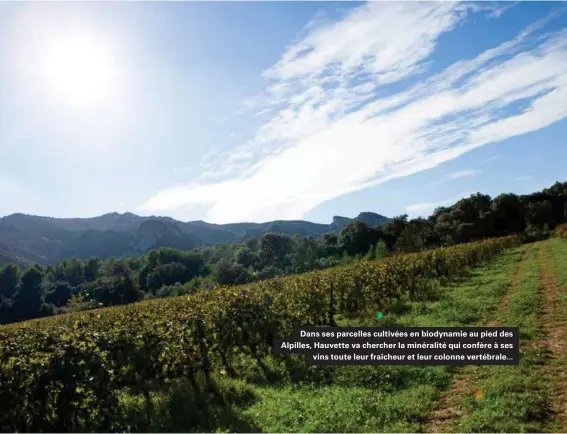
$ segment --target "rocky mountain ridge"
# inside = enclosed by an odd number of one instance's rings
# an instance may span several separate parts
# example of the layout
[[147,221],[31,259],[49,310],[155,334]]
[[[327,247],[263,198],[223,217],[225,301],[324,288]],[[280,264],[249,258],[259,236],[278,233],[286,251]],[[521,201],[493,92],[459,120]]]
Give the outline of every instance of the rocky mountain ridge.
[[169,217],[149,216],[141,216],[131,213],[111,213],[91,218],[56,218],[30,215],[17,213],[0,218],[0,264],[9,263],[25,264],[34,262],[44,264],[48,264],[69,258],[85,259],[91,257],[107,258],[113,257],[137,256],[155,248],[168,247],[184,250],[209,245],[240,242],[250,238],[259,237],[266,233],[282,233],[286,234],[319,237],[329,232],[339,231],[343,226],[356,219],[370,225],[375,225],[387,222],[388,218],[372,212],[363,212],[353,219],[336,215],[330,224],[323,224],[300,220],[281,220],[262,223],[240,223],[216,224],[199,221],[182,222]]

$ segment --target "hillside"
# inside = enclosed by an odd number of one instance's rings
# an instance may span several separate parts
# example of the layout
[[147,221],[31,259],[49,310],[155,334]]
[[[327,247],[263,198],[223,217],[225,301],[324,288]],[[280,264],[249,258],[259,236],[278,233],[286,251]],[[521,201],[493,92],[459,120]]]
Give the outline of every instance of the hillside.
[[86,259],[92,257],[100,258],[137,256],[155,248],[168,247],[184,250],[202,246],[239,242],[268,233],[280,233],[284,234],[320,237],[329,232],[338,231],[349,222],[357,219],[367,224],[374,225],[387,222],[388,218],[374,213],[364,212],[354,219],[336,216],[331,224],[322,224],[299,220],[295,221],[280,220],[262,223],[244,223],[214,224],[201,221],[182,222],[168,217],[144,217],[129,213],[112,213],[92,218],[56,218],[19,214],[13,214],[0,219],[0,264],[15,264],[23,266],[30,262],[45,264],[52,264],[60,260],[70,258]]

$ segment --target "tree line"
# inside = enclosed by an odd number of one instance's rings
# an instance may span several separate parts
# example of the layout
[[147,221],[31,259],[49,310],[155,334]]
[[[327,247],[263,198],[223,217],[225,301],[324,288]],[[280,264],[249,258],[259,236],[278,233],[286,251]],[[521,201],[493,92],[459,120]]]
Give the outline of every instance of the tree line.
[[351,221],[339,231],[326,234],[323,238],[271,233],[236,244],[225,244],[184,251],[168,248],[152,250],[141,257],[79,260],[71,259],[46,266],[36,265],[25,270],[11,264],[0,268],[0,323],[8,323],[57,314],[100,307],[126,304],[149,298],[182,295],[221,285],[244,284],[273,277],[321,269],[362,259],[375,259],[399,253],[416,252],[444,245],[451,245],[493,237],[519,234],[527,241],[548,237],[556,226],[567,221],[567,183],[557,182],[551,187],[529,195],[502,194],[494,198],[479,192],[457,202],[453,206],[437,208],[429,217],[409,219],[407,215],[400,215],[379,226],[369,226],[358,220]]

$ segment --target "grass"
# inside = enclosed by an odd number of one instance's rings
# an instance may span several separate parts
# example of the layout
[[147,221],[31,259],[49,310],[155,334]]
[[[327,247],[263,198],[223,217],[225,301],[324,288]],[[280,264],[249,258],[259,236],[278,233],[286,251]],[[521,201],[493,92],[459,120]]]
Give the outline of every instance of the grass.
[[[177,432],[422,432],[427,428],[428,418],[439,405],[440,396],[451,391],[452,380],[457,375],[468,377],[458,399],[462,414],[451,429],[462,432],[536,432],[557,430],[558,424],[554,424],[548,393],[550,385],[543,369],[550,355],[539,344],[546,336],[545,326],[542,322],[543,306],[540,249],[545,249],[551,257],[558,281],[563,289],[567,287],[567,270],[563,265],[567,257],[567,242],[555,239],[509,250],[492,263],[469,271],[457,281],[447,285],[436,285],[427,300],[412,302],[406,301],[384,311],[384,317],[378,320],[371,311],[353,318],[340,317],[336,319],[340,326],[480,326],[490,323],[520,327],[520,366],[451,367],[447,366],[372,366],[350,367],[306,365],[299,355],[281,359],[268,358],[262,367],[248,359],[243,359],[238,369],[245,377],[237,381],[218,374],[214,376],[220,394],[216,397],[194,392],[181,382],[168,390],[154,393],[151,407],[147,407],[141,398],[125,394],[121,400],[129,431]],[[564,289],[561,298],[567,319],[567,293]]]
[[[548,241],[546,246],[551,258],[551,264],[558,283],[562,290],[560,297],[561,301],[567,301],[567,269],[566,265],[567,259],[567,240],[565,239],[554,238],[554,239]],[[567,315],[567,306],[563,304],[561,307]]]
[[[465,402],[466,414],[458,425],[458,431],[475,432],[559,432],[564,431],[558,423],[554,414],[551,399],[558,378],[554,375],[546,375],[546,369],[555,365],[556,372],[562,372],[566,369],[565,360],[551,360],[549,351],[545,342],[549,337],[549,332],[557,324],[551,324],[548,316],[544,316],[544,308],[549,311],[551,302],[553,310],[560,310],[559,317],[567,318],[567,302],[565,289],[567,285],[567,273],[564,266],[567,259],[567,242],[558,238],[535,244],[536,248],[531,251],[517,287],[511,292],[507,308],[499,314],[499,319],[503,326],[520,326],[520,349],[521,357],[519,366],[493,367],[480,367],[478,378],[478,387],[484,395],[480,401],[470,398]],[[547,258],[551,258],[552,272],[556,277],[562,303],[545,299],[544,292],[551,288],[544,288],[544,268],[549,266]]]
[[[328,385],[315,384],[285,384],[281,387],[265,386],[254,387],[257,398],[243,413],[251,417],[264,432],[423,432],[425,418],[435,406],[440,391],[449,386],[454,367],[446,366],[367,366],[363,367],[324,367],[327,371]],[[458,281],[446,287],[437,286],[429,300],[403,304],[385,312],[384,318],[377,320],[371,311],[357,318],[338,320],[340,326],[375,326],[379,325],[406,326],[471,326],[483,324],[491,318],[507,288],[509,278],[526,247],[522,246],[506,253],[490,264],[470,271]]]
[[542,287],[540,281],[540,272],[537,261],[538,249],[534,248],[529,254],[526,265],[522,270],[518,283],[511,291],[506,309],[497,315],[497,320],[504,326],[516,326],[520,328],[520,364],[516,366],[483,366],[478,368],[477,377],[477,387],[482,393],[482,399],[476,399],[472,396],[465,398],[466,413],[458,425],[458,431],[471,432],[541,432],[549,415],[549,405],[545,393],[546,385],[542,383],[541,367],[545,361],[545,352],[534,343],[543,338],[542,324],[539,320],[542,313]]

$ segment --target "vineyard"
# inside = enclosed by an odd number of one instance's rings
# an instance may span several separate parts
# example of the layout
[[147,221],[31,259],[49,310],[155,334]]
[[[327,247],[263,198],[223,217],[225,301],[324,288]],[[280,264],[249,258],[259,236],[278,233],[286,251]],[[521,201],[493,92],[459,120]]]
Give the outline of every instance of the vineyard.
[[177,378],[186,378],[197,389],[201,380],[214,395],[215,387],[210,375],[217,372],[238,377],[238,361],[244,357],[261,366],[270,352],[274,337],[289,335],[299,325],[335,325],[335,317],[353,315],[365,310],[382,310],[403,298],[417,300],[426,298],[434,282],[450,280],[461,275],[464,270],[494,258],[505,249],[519,244],[517,237],[504,237],[371,261],[233,287],[223,287],[182,297],[148,301],[125,306],[41,319],[5,326],[0,328],[0,430],[5,431],[113,431],[126,429],[117,413],[120,391],[129,390],[149,398],[151,391],[166,386]]

